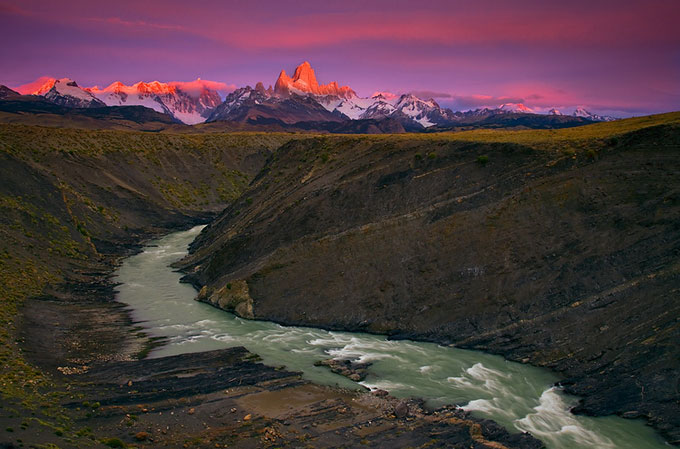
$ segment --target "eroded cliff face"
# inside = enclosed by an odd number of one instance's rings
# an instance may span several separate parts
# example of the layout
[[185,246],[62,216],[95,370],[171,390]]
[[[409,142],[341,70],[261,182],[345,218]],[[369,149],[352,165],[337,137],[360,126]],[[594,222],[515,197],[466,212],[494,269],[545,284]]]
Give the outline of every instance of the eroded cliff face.
[[680,164],[678,116],[662,123],[653,120],[625,129],[625,124],[599,125],[598,132],[572,131],[512,135],[507,140],[480,134],[478,138],[447,136],[332,137],[290,142],[275,153],[247,191],[200,235],[183,264],[190,281],[216,292],[237,280],[246,280],[254,317],[292,324],[377,332],[487,350],[563,372],[568,390],[585,397],[581,412],[648,417],[671,441],[680,441],[680,412],[678,408],[680,285]]

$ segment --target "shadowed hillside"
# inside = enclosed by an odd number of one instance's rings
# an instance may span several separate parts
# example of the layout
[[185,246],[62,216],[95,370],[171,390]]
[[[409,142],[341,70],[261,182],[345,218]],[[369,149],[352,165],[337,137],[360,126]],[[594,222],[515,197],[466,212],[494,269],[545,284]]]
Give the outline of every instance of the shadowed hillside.
[[[487,131],[435,135],[328,137],[290,142],[274,153],[248,190],[200,235],[183,265],[190,280],[203,288],[198,298],[247,316],[294,324],[369,331],[482,349],[563,372],[568,391],[586,397],[578,410],[585,413],[645,416],[674,442],[680,441],[677,380],[680,372],[678,337],[680,270],[680,113],[673,113],[563,130],[505,132]],[[236,295],[224,286],[241,284],[248,286]]]
[[[111,131],[95,131],[4,125],[0,127],[0,297],[0,418],[2,447],[151,447],[260,447],[276,442],[277,447],[298,447],[301,441],[324,447],[339,441],[352,447],[367,444],[379,447],[431,445],[435,434],[439,446],[491,444],[511,448],[539,448],[542,444],[528,434],[511,434],[490,421],[476,419],[463,411],[449,406],[435,411],[425,410],[419,402],[319,386],[300,379],[299,374],[257,363],[260,357],[238,347],[205,353],[141,360],[155,344],[132,320],[125,305],[115,301],[111,273],[121,257],[135,251],[149,237],[206,221],[237,198],[275,150],[293,137],[287,134],[228,134],[180,135]],[[372,427],[370,436],[362,429]]]
[[[32,353],[31,357],[50,361],[52,370],[68,364],[135,356],[135,352],[145,350],[129,330],[129,317],[106,300],[112,295],[108,274],[118,257],[136,248],[140,241],[153,235],[207,220],[236,198],[260,169],[272,150],[290,138],[285,135],[237,134],[230,135],[180,136],[112,131],[90,131],[0,124],[0,306],[0,421],[18,431],[18,421],[35,422],[28,432],[44,443],[55,439],[55,425],[63,435],[73,435],[63,430],[73,425],[57,404],[64,394],[55,386],[54,378],[26,359],[24,343],[45,347],[40,353]],[[31,304],[38,330],[25,337],[18,333],[19,308],[31,297],[40,298]]]

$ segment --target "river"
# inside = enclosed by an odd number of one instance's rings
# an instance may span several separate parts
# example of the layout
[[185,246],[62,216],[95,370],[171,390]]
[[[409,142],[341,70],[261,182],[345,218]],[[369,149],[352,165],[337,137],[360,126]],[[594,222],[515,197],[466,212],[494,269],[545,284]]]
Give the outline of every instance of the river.
[[116,272],[118,286],[117,300],[127,304],[134,320],[160,343],[148,356],[157,357],[237,346],[243,346],[262,357],[264,363],[274,366],[285,365],[289,370],[302,372],[304,377],[317,383],[353,388],[361,388],[355,383],[322,367],[314,366],[314,362],[330,358],[341,358],[373,363],[368,376],[361,384],[366,387],[383,389],[398,397],[422,397],[433,406],[445,404],[457,404],[479,416],[492,419],[512,431],[527,431],[543,441],[549,449],[653,449],[670,447],[655,432],[641,421],[626,420],[618,417],[589,417],[572,415],[568,410],[577,403],[577,398],[564,394],[553,386],[559,378],[551,371],[505,360],[501,357],[477,352],[412,341],[391,341],[382,336],[345,332],[333,332],[312,328],[282,326],[271,322],[246,320],[194,300],[197,293],[193,287],[179,282],[181,274],[172,270],[168,265],[186,255],[188,245],[200,231],[200,226],[187,231],[176,232],[151,242],[142,252],[126,259]]

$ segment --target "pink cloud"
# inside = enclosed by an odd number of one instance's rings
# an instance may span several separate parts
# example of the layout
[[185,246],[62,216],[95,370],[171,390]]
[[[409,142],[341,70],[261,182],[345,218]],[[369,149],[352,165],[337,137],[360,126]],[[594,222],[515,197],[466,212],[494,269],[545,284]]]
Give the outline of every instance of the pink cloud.
[[512,103],[513,104],[525,103],[525,99],[523,97],[503,96],[497,96],[477,94],[470,95],[453,95],[452,98],[456,109],[467,110],[465,109],[494,108],[504,104]]
[[410,93],[420,98],[428,99],[431,98],[452,98],[453,96],[452,94],[444,92],[431,91],[427,90],[421,90],[417,91],[413,91]]
[[676,23],[680,7],[676,1],[650,0],[643,2],[591,3],[579,2],[559,4],[545,2],[525,1],[518,4],[506,2],[480,1],[460,7],[452,2],[433,7],[404,5],[390,9],[389,15],[379,4],[362,4],[360,15],[350,4],[333,12],[320,12],[314,2],[282,8],[273,1],[253,15],[250,8],[221,7],[213,12],[181,2],[168,6],[165,1],[150,0],[143,3],[121,2],[117,3],[118,16],[98,15],[102,10],[83,1],[57,8],[34,8],[33,13],[47,19],[55,15],[61,20],[75,25],[100,24],[122,29],[139,28],[192,34],[247,49],[315,48],[329,45],[368,40],[421,41],[450,45],[527,43],[546,46],[614,45],[654,43],[675,44],[680,36]]
[[141,79],[190,79],[199,74],[212,79],[229,79],[243,85],[263,80],[271,84],[279,70],[309,58],[322,79],[348,84],[363,96],[378,88],[401,92],[417,91],[448,105],[489,106],[520,100],[535,108],[587,103],[644,111],[676,110],[680,104],[680,28],[676,23],[680,13],[679,0],[575,0],[568,2],[479,0],[474,2],[439,0],[409,2],[348,0],[332,4],[309,0],[295,2],[263,1],[257,5],[212,0],[190,3],[178,0],[117,1],[113,10],[108,3],[86,0],[47,2],[41,0],[0,0],[0,36],[14,44],[0,48],[4,60],[18,62],[2,69],[5,82],[15,85],[46,72],[73,77],[84,85],[117,81],[133,83]]
[[101,23],[128,28],[149,28],[163,30],[188,32],[189,29],[183,26],[179,25],[168,24],[149,22],[141,20],[124,20],[118,17],[107,17],[103,18],[99,17],[89,17],[84,19],[85,21],[89,21],[97,23]]
[[167,83],[177,87],[191,95],[195,96],[199,96],[203,89],[209,89],[214,90],[223,95],[233,91],[238,87],[236,85],[213,81],[198,79],[187,82],[179,82],[175,81]]
[[14,90],[24,95],[29,95],[34,93],[38,91],[42,87],[46,85],[46,84],[55,80],[55,78],[47,76],[42,76],[32,82],[18,86]]
[[347,42],[367,40],[410,41],[415,40],[457,45],[495,43],[502,44],[515,43],[566,46],[659,42],[676,42],[679,35],[675,22],[679,9],[678,4],[666,1],[651,1],[644,3],[624,3],[605,8],[592,5],[588,8],[580,8],[569,5],[528,8],[522,9],[519,21],[517,5],[505,3],[493,3],[494,8],[476,7],[459,8],[452,5],[435,10],[422,10],[418,8],[401,8],[386,14],[382,11],[318,13],[286,14],[268,21],[267,26],[257,33],[251,31],[255,25],[252,16],[240,17],[227,26],[194,28],[192,32],[246,48],[307,48]]

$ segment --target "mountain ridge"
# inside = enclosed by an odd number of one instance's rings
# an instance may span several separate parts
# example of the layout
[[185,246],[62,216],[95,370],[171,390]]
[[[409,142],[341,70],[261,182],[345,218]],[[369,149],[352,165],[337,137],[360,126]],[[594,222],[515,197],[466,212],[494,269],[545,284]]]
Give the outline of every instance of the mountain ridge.
[[[399,95],[388,92],[377,92],[370,97],[359,97],[350,86],[341,86],[335,81],[325,84],[319,83],[314,70],[308,60],[295,67],[292,77],[282,69],[273,86],[266,88],[262,82],[256,83],[255,88],[248,86],[238,88],[227,94],[223,101],[216,87],[227,84],[198,79],[191,82],[139,82],[129,85],[116,81],[103,88],[97,86],[81,88],[72,80],[43,77],[18,89],[19,93],[43,96],[56,104],[72,107],[124,106],[133,105],[143,106],[168,115],[185,124],[191,125],[216,121],[229,121],[255,123],[277,120],[288,125],[295,123],[347,120],[377,120],[390,119],[398,121],[404,129],[410,132],[451,128],[468,125],[476,121],[489,121],[490,116],[498,116],[498,124],[509,121],[501,114],[534,114],[535,120],[523,120],[527,123],[543,122],[538,127],[546,127],[555,121],[539,117],[563,115],[555,107],[546,114],[541,114],[521,103],[504,103],[497,107],[455,112],[438,104],[433,98],[423,99],[411,93]],[[597,121],[611,121],[615,118],[592,113],[579,106],[569,117],[573,118],[571,126]],[[68,93],[58,91],[68,89]]]

